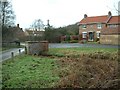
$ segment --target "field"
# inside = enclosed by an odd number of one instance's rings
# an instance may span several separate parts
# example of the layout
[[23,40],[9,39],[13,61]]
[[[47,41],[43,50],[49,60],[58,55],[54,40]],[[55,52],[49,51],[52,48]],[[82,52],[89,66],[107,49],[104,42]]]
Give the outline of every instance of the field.
[[118,87],[118,85],[117,85],[120,80],[118,76],[118,59],[119,61],[118,53],[118,49],[110,48],[54,48],[49,50],[49,52],[44,53],[40,56],[37,56],[23,55],[15,57],[13,60],[9,60],[2,63],[2,80],[3,88],[52,88],[50,87],[59,88],[67,87],[78,88],[99,88]]

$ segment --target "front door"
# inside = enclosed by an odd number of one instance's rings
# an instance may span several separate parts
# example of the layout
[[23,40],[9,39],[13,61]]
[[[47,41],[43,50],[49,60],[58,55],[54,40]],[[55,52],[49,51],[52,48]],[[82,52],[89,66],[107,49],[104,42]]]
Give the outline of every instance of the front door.
[[88,37],[89,41],[93,41],[94,39],[94,33],[93,32],[89,32],[89,39]]

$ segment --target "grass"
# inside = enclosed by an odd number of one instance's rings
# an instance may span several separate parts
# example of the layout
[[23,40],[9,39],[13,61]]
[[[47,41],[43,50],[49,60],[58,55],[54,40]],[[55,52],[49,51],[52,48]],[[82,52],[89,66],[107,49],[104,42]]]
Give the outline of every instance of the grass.
[[91,48],[87,47],[85,48],[53,48],[49,50],[48,54],[58,56],[78,56],[82,54],[88,54],[101,53],[105,54],[105,53],[113,55],[111,54],[117,54],[118,53],[118,49],[116,48]]
[[99,88],[103,87],[104,88],[109,87],[117,85],[116,84],[120,79],[117,78],[118,68],[118,61],[117,63],[118,57],[118,49],[112,48],[52,48],[46,53],[45,53],[41,56],[36,56],[24,55],[15,57],[14,60],[8,60],[2,63],[3,84],[3,87],[6,88],[48,88],[55,87],[59,88],[63,87],[84,88],[88,87],[91,88],[99,87]]
[[14,60],[10,60],[3,62],[2,70],[3,76],[3,88],[22,88],[22,87],[26,88],[30,87],[35,88],[39,88],[50,87],[54,86],[54,84],[59,78],[54,72],[55,68],[56,70],[57,68],[56,60],[48,58],[42,58],[33,56],[26,55],[19,57],[15,57]]

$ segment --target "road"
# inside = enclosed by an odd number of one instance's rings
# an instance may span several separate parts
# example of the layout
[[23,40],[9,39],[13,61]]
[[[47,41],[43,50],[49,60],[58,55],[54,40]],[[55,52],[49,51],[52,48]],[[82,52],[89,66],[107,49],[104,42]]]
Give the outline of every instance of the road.
[[109,45],[95,44],[86,44],[72,43],[50,43],[49,46],[49,48],[65,48],[78,47],[82,47],[80,48],[84,47],[88,47],[95,48],[93,47],[98,48],[118,48],[119,47],[120,49],[120,46],[114,45]]
[[[118,48],[119,47],[120,49],[120,46],[114,45],[109,45],[95,44],[86,44],[72,43],[50,43],[49,46],[49,48],[67,48],[78,47],[82,47],[80,48],[84,47],[88,47],[95,48],[93,47],[98,48]],[[1,52],[0,53],[0,62],[4,60],[6,60],[10,58],[11,58],[11,52],[14,52],[14,56],[19,55],[19,49],[22,51],[20,52],[24,52],[24,48],[14,48],[15,49],[11,49]],[[25,45],[24,43],[23,45]]]
[[10,58],[11,58],[11,52],[15,53],[14,54],[14,56],[19,55],[19,49],[21,53],[24,52],[24,48],[14,48],[12,49],[6,50],[2,52],[0,52],[0,62],[4,61],[2,60],[6,60]]

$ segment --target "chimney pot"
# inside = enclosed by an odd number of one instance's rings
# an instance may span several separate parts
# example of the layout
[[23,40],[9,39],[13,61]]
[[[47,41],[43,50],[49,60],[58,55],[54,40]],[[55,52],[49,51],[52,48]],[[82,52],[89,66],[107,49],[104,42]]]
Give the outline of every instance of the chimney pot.
[[17,28],[19,28],[19,24],[17,24]]
[[84,18],[87,18],[87,14],[84,14]]
[[112,14],[110,10],[108,13],[109,18],[111,15],[112,17]]

